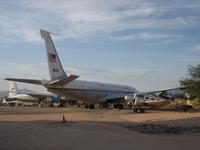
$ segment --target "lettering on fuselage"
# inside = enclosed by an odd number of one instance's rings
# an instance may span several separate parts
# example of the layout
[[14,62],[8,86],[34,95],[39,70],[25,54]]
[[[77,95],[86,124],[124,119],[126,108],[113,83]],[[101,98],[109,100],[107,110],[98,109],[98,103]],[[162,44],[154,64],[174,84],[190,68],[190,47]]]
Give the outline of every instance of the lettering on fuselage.
[[53,68],[53,72],[59,72],[59,69],[57,69]]
[[56,55],[52,53],[48,53],[48,55],[49,61],[55,63],[56,61]]

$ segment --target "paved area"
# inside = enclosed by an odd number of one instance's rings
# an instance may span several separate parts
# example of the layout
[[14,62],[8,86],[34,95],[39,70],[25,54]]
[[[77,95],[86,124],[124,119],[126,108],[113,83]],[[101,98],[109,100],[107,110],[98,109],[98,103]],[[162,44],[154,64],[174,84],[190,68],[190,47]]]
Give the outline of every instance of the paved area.
[[[160,150],[160,149],[165,150],[171,149],[176,150],[186,150],[190,149],[195,150],[199,150],[200,142],[200,134],[198,129],[200,128],[200,112],[190,113],[160,112],[156,112],[152,111],[145,114],[133,114],[131,110],[104,110],[100,109],[94,110],[88,110],[76,108],[49,108],[27,107],[6,107],[0,106],[0,150],[19,150],[23,149],[30,150],[35,149],[40,150],[47,149],[51,150],[56,149],[81,150],[85,149],[90,150],[107,150],[111,149],[122,150],[134,150],[132,149],[141,150],[147,149]],[[168,130],[173,128],[174,132],[179,129],[184,129],[189,132],[169,133]],[[66,122],[62,122],[63,115],[65,116]],[[152,133],[152,131],[157,131]]]

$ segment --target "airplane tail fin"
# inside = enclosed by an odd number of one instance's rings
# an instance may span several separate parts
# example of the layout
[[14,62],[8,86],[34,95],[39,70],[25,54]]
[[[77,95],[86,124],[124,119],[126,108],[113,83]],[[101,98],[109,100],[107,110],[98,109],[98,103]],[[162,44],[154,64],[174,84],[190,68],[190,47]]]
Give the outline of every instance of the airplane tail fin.
[[65,73],[60,61],[54,45],[54,44],[50,35],[50,32],[46,31],[41,29],[40,31],[41,35],[41,38],[43,38],[45,42],[46,49],[48,62],[50,76],[51,80],[55,80],[65,78],[67,77],[66,73]]
[[[13,81],[18,82],[29,83],[33,84],[42,85],[46,87],[55,87],[57,88],[62,87],[67,84],[77,79],[80,76],[74,75],[67,76],[62,66],[57,53],[51,37],[49,32],[41,29],[40,31],[41,35],[41,38],[43,38],[45,42],[46,49],[48,62],[50,76],[51,80],[41,80],[29,79],[11,78],[5,78],[5,80]],[[12,89],[11,87],[10,89]]]
[[12,96],[14,96],[18,94],[18,90],[16,82],[10,81],[9,84],[9,97]]

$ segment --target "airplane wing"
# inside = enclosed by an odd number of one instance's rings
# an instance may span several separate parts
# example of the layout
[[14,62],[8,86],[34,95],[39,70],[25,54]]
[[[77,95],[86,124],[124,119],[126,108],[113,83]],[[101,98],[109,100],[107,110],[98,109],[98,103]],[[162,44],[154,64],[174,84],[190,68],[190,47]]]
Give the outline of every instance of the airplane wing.
[[179,88],[174,88],[162,90],[153,91],[145,92],[141,92],[137,94],[144,94],[144,95],[157,93],[168,92],[173,91],[180,90],[180,91],[185,89],[185,87],[177,87]]
[[71,76],[64,77],[64,78],[51,81],[46,80],[42,80],[28,79],[11,78],[5,78],[5,80],[13,81],[18,82],[28,83],[42,85],[49,87],[55,87],[57,88],[62,87],[68,83],[78,78],[80,76],[74,75],[69,75]]
[[5,80],[14,81],[19,82],[28,83],[35,84],[42,85],[42,80],[26,79],[12,78],[5,78]]

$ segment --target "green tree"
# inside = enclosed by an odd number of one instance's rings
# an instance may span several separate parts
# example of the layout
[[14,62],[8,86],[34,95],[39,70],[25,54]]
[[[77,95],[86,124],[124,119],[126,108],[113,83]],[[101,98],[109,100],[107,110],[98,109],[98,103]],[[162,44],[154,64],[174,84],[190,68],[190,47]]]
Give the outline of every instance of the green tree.
[[191,99],[198,98],[200,101],[200,64],[199,64],[195,66],[189,66],[188,71],[189,75],[190,76],[184,79],[185,80],[180,81],[181,85],[185,86],[186,88],[186,93],[188,93]]

